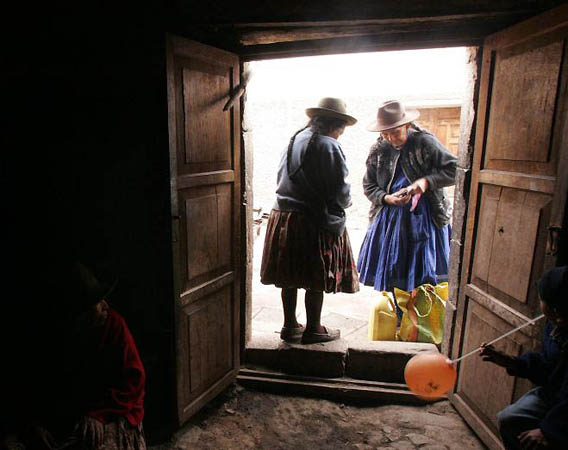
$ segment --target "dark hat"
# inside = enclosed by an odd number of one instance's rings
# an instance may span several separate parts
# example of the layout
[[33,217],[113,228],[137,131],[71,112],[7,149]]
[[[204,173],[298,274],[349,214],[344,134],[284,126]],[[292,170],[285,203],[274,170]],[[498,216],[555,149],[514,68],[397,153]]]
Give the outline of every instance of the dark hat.
[[398,127],[411,122],[418,118],[420,114],[418,110],[406,110],[403,104],[396,100],[388,100],[379,106],[376,120],[370,124],[367,128],[370,131],[382,131]]
[[96,276],[92,270],[78,260],[68,265],[65,270],[59,271],[56,282],[61,288],[65,305],[72,313],[79,313],[86,310],[100,301],[104,299],[114,290],[118,281],[118,278],[106,279]]
[[73,266],[73,271],[82,294],[91,301],[95,303],[103,299],[110,294],[115,287],[118,281],[116,278],[104,281],[98,279],[90,269],[80,262],[76,262]]
[[568,266],[560,266],[549,270],[541,277],[537,284],[538,293],[541,299],[548,304],[558,309],[564,315],[568,313],[568,305],[567,301],[568,293]]

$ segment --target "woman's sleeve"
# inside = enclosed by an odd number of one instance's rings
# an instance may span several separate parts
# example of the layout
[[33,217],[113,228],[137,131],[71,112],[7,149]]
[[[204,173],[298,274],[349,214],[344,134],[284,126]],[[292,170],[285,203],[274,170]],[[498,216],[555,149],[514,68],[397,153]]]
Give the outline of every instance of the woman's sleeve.
[[138,424],[143,418],[143,403],[145,391],[145,371],[133,338],[124,320],[120,317],[113,330],[113,336],[109,343],[110,348],[109,353],[113,351],[118,356],[115,360],[119,366],[115,368],[116,376],[114,384],[107,387],[105,397],[96,407],[87,412],[88,415],[104,423],[111,417],[122,416],[126,417],[129,422],[134,425]]
[[335,147],[324,153],[327,157],[322,162],[322,174],[328,174],[323,176],[323,181],[325,185],[326,198],[326,202],[331,211],[338,208],[345,209],[351,205],[350,184],[345,181],[348,174],[345,157],[338,143]]
[[379,205],[383,204],[383,199],[388,193],[378,185],[377,178],[377,172],[376,153],[372,149],[366,161],[366,172],[363,179],[363,187],[365,196],[375,205]]
[[427,147],[431,153],[432,161],[432,169],[431,173],[425,176],[428,183],[428,190],[434,190],[453,185],[455,182],[457,158],[452,154],[432,135],[426,134],[423,138],[425,147]]

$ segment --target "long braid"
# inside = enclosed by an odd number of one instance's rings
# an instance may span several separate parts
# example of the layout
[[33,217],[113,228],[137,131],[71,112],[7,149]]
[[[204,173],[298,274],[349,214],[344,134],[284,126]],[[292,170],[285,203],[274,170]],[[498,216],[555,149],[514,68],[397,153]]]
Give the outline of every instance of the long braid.
[[[313,116],[305,127],[297,131],[290,140],[287,152],[287,170],[289,178],[294,182],[294,177],[301,168],[308,153],[316,140],[320,134],[329,135],[328,133],[340,127],[345,127],[346,123],[345,119],[317,116]],[[292,155],[293,146],[296,136],[307,128],[311,128],[312,134],[305,151],[304,157],[297,168],[292,173],[290,169],[290,163]]]
[[287,153],[287,162],[286,160],[287,168],[287,172],[290,179],[292,179],[292,176],[298,171],[296,170],[293,175],[290,171],[290,162],[292,154],[293,145],[296,137],[299,133],[305,130],[310,125],[306,125],[305,127],[297,131],[291,138],[288,146]]
[[[303,159],[299,166],[292,172],[290,170],[290,162],[292,154],[293,145],[296,137],[299,133],[310,127],[309,123],[307,126],[299,130],[294,134],[290,140],[287,152],[287,170],[289,178],[294,182],[294,177],[297,173],[302,167]],[[304,159],[312,145],[319,134],[318,132],[314,131],[309,141],[305,152]]]

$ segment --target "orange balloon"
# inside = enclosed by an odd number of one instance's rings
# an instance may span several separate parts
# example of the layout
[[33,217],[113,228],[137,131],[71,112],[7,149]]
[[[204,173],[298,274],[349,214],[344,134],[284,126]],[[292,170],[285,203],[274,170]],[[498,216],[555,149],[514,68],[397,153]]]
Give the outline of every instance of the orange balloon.
[[449,391],[455,385],[457,374],[455,366],[448,362],[448,357],[440,353],[428,352],[417,354],[410,359],[406,365],[404,375],[407,386],[415,395],[428,400],[436,399],[441,397]]

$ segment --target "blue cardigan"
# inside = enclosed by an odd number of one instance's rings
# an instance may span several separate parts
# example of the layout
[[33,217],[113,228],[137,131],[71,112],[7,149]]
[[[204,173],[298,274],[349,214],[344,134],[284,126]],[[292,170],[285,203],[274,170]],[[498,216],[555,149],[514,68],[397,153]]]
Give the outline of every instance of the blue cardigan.
[[[348,174],[344,155],[338,141],[332,137],[321,135],[316,137],[310,149],[306,151],[309,142],[313,134],[309,127],[296,135],[289,164],[287,164],[287,151],[283,152],[278,172],[275,209],[285,211],[299,211],[304,213],[317,228],[323,229],[338,235],[343,233],[345,226],[345,208],[351,205],[350,186],[345,180]],[[289,178],[287,165],[294,176],[294,182]]]
[[568,440],[568,330],[555,328],[549,321],[546,326],[542,352],[528,352],[516,358],[518,366],[514,369],[507,370],[510,375],[527,378],[535,384],[544,388],[544,395],[550,406],[550,410],[543,419],[540,426],[546,438],[552,443],[565,445]]

